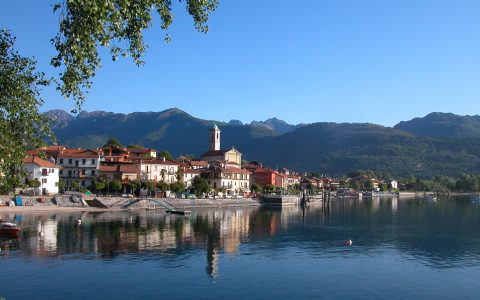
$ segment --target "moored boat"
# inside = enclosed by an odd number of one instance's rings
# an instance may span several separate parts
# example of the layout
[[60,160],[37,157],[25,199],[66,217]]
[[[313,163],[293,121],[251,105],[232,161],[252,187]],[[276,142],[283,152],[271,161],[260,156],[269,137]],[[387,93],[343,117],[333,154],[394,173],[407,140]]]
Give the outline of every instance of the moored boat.
[[0,236],[9,236],[16,235],[20,230],[15,223],[8,222],[4,220],[0,220]]

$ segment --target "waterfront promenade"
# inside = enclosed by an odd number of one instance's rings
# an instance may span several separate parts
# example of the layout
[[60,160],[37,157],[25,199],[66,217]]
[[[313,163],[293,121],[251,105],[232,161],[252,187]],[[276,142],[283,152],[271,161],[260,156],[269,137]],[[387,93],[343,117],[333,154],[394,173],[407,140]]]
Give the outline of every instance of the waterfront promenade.
[[[171,206],[177,209],[198,208],[217,208],[259,206],[260,204],[258,200],[253,198],[231,199],[203,199],[159,198],[134,198],[112,197],[88,197],[84,198],[87,205],[85,205],[80,201],[73,200],[71,196],[66,195],[51,197],[22,197],[22,206],[9,206],[10,202],[13,201],[13,197],[4,196],[0,197],[0,201],[8,205],[0,207],[0,212],[13,212],[20,211],[24,212],[45,211],[55,211],[59,210],[66,211],[70,210],[75,211],[94,211],[117,210],[131,210],[154,209],[166,210],[166,206]],[[165,203],[165,205],[159,205],[159,203]]]

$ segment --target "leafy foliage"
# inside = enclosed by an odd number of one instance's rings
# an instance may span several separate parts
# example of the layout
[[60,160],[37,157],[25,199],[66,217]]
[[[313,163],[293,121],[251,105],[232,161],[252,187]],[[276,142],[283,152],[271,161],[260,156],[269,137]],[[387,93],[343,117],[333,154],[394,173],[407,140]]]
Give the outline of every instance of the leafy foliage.
[[457,178],[450,177],[448,176],[438,175],[430,179],[419,179],[411,176],[400,181],[404,184],[404,190],[417,191],[425,191],[448,192],[480,192],[480,174],[469,174],[463,173]]
[[63,180],[59,180],[58,184],[57,184],[59,191],[59,192],[63,192],[65,188],[65,182]]
[[261,190],[261,186],[259,184],[255,183],[253,183],[250,188],[252,192],[260,192]]
[[77,191],[78,191],[80,187],[78,182],[77,181],[73,181],[72,183],[71,181],[70,187],[72,190]]
[[174,182],[170,184],[170,190],[175,193],[180,194],[178,193],[183,193],[186,189],[184,183],[182,182]]
[[206,194],[210,192],[211,191],[211,187],[208,183],[207,180],[199,176],[195,176],[193,179],[192,184],[192,192],[195,193],[196,196],[199,197],[203,194]]
[[121,184],[120,180],[113,180],[110,184],[110,186],[113,190],[117,192],[118,195],[118,191],[121,190],[122,186],[122,182]]
[[164,181],[159,181],[157,184],[157,189],[162,192],[165,192],[169,190],[170,188],[169,184]]
[[49,118],[39,112],[39,108],[43,103],[39,91],[40,87],[50,84],[44,74],[36,71],[36,60],[20,56],[13,48],[15,40],[7,30],[0,30],[0,154],[0,192],[8,192],[20,184],[23,171],[22,160],[26,155],[27,149],[39,147],[44,144],[44,140],[52,137],[48,124]]
[[137,180],[133,180],[135,181],[130,181],[128,184],[129,189],[131,194],[135,195],[138,189],[139,187],[140,189],[141,183],[141,182]]
[[103,191],[101,190],[105,189],[106,185],[105,182],[101,181],[97,181],[96,183],[95,181],[95,190],[98,191]]
[[167,160],[174,160],[173,156],[166,150],[161,151],[158,155],[159,157],[163,157]]
[[[146,49],[143,38],[143,30],[151,27],[153,18],[152,14],[155,10],[160,17],[161,29],[166,31],[173,22],[172,5],[172,0],[113,0],[103,1],[81,0],[66,0],[55,5],[53,11],[60,11],[60,19],[59,33],[51,40],[58,53],[51,61],[51,65],[63,69],[60,75],[61,83],[58,88],[65,97],[74,99],[76,104],[76,111],[80,110],[85,98],[85,93],[91,86],[91,80],[102,63],[97,48],[102,47],[109,49],[113,61],[117,60],[121,56],[131,56],[135,64],[139,66],[143,64],[142,57]],[[188,12],[192,17],[197,30],[204,33],[208,31],[207,21],[210,13],[217,8],[217,0],[185,0],[185,4]],[[170,36],[166,35],[165,40],[169,40]]]
[[104,145],[103,147],[111,146],[115,146],[121,148],[123,148],[123,146],[119,140],[115,137],[111,137]]

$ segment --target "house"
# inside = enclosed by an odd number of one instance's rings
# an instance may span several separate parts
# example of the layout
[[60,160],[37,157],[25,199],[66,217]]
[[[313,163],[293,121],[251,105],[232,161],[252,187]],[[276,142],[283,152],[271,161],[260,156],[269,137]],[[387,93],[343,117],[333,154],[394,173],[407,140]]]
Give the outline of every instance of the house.
[[104,161],[111,162],[125,162],[129,161],[129,155],[128,151],[124,148],[113,145],[107,145],[102,148],[102,150],[104,154]]
[[186,162],[191,169],[204,169],[208,168],[209,165],[208,164],[206,161],[190,161]]
[[113,145],[107,145],[101,149],[105,154],[106,160],[115,161],[131,161],[143,159],[152,159],[157,157],[157,150],[150,148],[124,148]]
[[124,185],[130,181],[138,180],[140,172],[140,165],[133,163],[112,163],[114,164],[102,162],[99,168],[99,177],[103,178],[107,181],[111,181],[116,179],[120,180]]
[[256,168],[251,168],[247,169],[253,174],[250,176],[251,180],[251,184],[255,183],[261,186],[270,185],[272,185],[276,187],[280,187],[280,188],[284,186],[284,176],[283,176],[278,172],[274,170],[266,168],[258,167]]
[[73,182],[75,182],[81,187],[90,187],[98,175],[98,171],[100,166],[101,157],[103,153],[101,150],[95,150],[69,149],[65,149],[57,156],[57,165],[61,166],[60,175],[60,179],[65,182],[66,187],[71,187]]
[[164,157],[160,159],[147,160],[143,160],[139,162],[140,168],[140,180],[157,182],[162,181],[169,183],[172,183],[178,181],[177,177],[180,164],[174,161],[166,160]]
[[56,160],[59,154],[66,150],[68,148],[65,146],[61,146],[51,145],[49,146],[41,147],[37,149],[29,151],[28,150],[29,155],[33,156],[37,156],[41,153],[42,153],[48,158],[52,158]]
[[287,187],[292,187],[300,184],[300,181],[301,177],[296,175],[288,174],[287,181]]
[[62,168],[49,161],[44,160],[37,156],[30,156],[23,159],[23,165],[27,175],[26,179],[30,180],[37,180],[40,182],[40,186],[38,192],[44,195],[54,194],[58,194],[59,190],[58,184],[59,182],[59,170]]
[[127,148],[128,153],[131,160],[137,159],[141,159],[156,158],[157,156],[157,150],[150,148]]
[[302,183],[304,186],[304,188],[307,188],[309,184],[310,185],[318,189],[322,188],[323,187],[323,183],[321,179],[319,178],[313,177],[309,177],[311,178],[305,177],[307,178],[303,178]]
[[201,176],[201,174],[202,170],[194,169],[185,169],[183,172],[183,182],[186,188],[188,188],[192,186],[193,179],[197,176]]
[[226,164],[211,165],[208,170],[202,171],[201,176],[207,180],[209,185],[218,192],[221,189],[225,189],[228,195],[236,195],[247,196],[250,192],[250,178],[251,172],[247,171],[247,170],[229,166]]
[[396,180],[392,180],[391,182],[390,180],[390,185],[391,189],[398,189],[398,182]]

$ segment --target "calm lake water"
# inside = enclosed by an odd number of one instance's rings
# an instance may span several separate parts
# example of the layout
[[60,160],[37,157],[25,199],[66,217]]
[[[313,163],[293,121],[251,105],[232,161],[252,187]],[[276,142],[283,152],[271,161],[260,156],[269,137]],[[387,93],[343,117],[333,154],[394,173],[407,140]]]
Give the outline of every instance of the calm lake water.
[[[8,300],[15,299],[314,299],[322,298],[335,299],[425,299],[480,298],[480,205],[467,197],[456,197],[433,202],[420,199],[335,199],[329,207],[312,206],[303,211],[297,207],[278,209],[251,208],[198,210],[188,217],[172,216],[153,211],[131,212],[7,214],[0,212],[0,217],[16,221],[24,229],[19,240],[0,239],[0,262],[2,277],[0,295]],[[343,241],[353,239],[353,246],[342,246]]]

